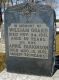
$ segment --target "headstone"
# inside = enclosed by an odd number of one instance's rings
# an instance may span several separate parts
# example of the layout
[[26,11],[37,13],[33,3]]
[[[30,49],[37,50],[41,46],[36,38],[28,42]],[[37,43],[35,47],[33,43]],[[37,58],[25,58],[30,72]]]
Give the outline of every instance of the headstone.
[[7,66],[7,71],[14,72],[26,73],[31,74],[51,76],[53,74],[55,62],[54,51],[55,51],[54,48],[54,36],[55,32],[54,23],[54,10],[50,7],[46,5],[41,5],[34,3],[35,4],[29,3],[25,3],[11,7],[7,8],[7,10],[5,12],[5,37],[6,47],[7,63],[6,62]]

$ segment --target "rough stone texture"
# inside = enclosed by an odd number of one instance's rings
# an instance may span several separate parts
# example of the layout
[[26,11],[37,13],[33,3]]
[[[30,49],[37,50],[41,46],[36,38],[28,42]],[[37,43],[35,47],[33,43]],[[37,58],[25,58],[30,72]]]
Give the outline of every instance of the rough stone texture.
[[[30,5],[28,4],[21,4],[23,5],[19,5],[12,7],[8,8],[5,12],[5,36],[6,46],[7,60],[7,71],[14,72],[18,72],[19,74],[19,72],[23,74],[24,73],[28,74],[43,75],[47,75],[45,76],[49,75],[49,76],[53,74],[54,68],[54,49],[53,51],[54,47],[53,49],[54,45],[53,47],[54,43],[54,10],[52,9],[48,6],[39,5],[38,3],[38,5],[36,4],[35,6],[31,4]],[[49,26],[49,48],[48,59],[31,58],[17,57],[13,57],[9,56],[9,49],[8,34],[8,28],[11,24],[12,23],[42,23],[44,22],[47,26],[48,28]],[[28,11],[30,14],[30,16],[28,16]],[[33,13],[34,12],[36,13]]]

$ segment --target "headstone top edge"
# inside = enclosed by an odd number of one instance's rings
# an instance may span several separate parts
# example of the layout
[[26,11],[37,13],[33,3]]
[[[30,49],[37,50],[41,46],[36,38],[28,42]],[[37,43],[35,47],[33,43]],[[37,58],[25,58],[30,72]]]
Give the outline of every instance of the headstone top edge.
[[[35,6],[36,6],[39,11],[52,11],[53,9],[48,5],[38,4],[34,4],[34,8],[32,5],[33,4],[28,3],[29,6],[33,7],[34,10]],[[23,3],[21,4],[16,5],[12,6],[9,6],[5,11],[5,12],[10,11],[20,11],[21,13],[23,7],[24,8],[25,7],[27,3]]]

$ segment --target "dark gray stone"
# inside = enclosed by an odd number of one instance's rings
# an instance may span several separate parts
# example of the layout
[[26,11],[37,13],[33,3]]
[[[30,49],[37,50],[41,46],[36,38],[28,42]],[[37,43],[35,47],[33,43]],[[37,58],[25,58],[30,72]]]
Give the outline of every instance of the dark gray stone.
[[[46,5],[41,5],[37,4],[33,5],[28,3],[24,4],[26,3],[15,6],[7,8],[7,10],[5,12],[5,39],[6,47],[7,63],[6,61],[7,67],[7,71],[21,73],[41,75],[51,76],[53,74],[54,68],[55,59],[54,52],[54,38],[55,34],[54,19],[54,10],[50,7]],[[20,51],[23,47],[24,45],[21,43],[19,42],[23,40],[22,39],[20,40],[11,40],[11,36],[9,35],[12,35],[12,37],[16,35],[17,34],[13,35],[11,30],[11,34],[10,31],[10,27],[12,28],[16,28],[18,27],[14,24],[39,24],[43,25],[42,24],[46,25],[46,27],[48,31],[46,35],[48,34],[48,37],[45,37],[43,38],[48,40],[44,41],[38,41],[38,44],[36,40],[35,46],[36,45],[41,45],[41,47],[46,45],[48,48],[46,50],[44,49],[47,53],[47,56],[45,52],[39,53],[36,55],[36,54],[33,53],[32,55],[31,52],[29,53],[28,51],[28,54],[26,52],[26,56],[24,52],[22,53],[19,52],[18,54],[17,50]],[[15,44],[21,44],[22,48],[20,50],[20,46],[16,51],[17,46],[13,48],[12,46],[13,42]],[[40,36],[38,36],[39,32],[32,32],[34,33],[32,34],[36,33],[37,36],[35,38],[37,38],[38,37],[40,40]],[[18,32],[18,37],[20,37],[19,34],[21,34],[21,32],[24,33],[21,30]],[[40,29],[45,29],[45,27],[44,26],[40,26],[43,27],[38,29],[42,30]],[[30,34],[30,32],[28,32],[28,35],[30,35],[26,37],[28,37],[32,36]],[[26,39],[24,44],[27,45],[25,44],[29,45],[28,44],[26,41]],[[32,50],[29,48],[25,48],[28,49],[30,52]],[[17,33],[17,31],[13,31],[13,33]],[[13,23],[15,26],[10,25]],[[36,47],[34,50],[38,51],[37,50]],[[15,56],[13,53],[11,52],[15,52]],[[21,29],[22,27],[21,28],[19,27],[17,28]],[[25,25],[23,28],[26,27]],[[30,29],[32,28],[27,27]],[[31,54],[30,56],[27,55]],[[21,38],[23,38],[22,35]],[[39,57],[37,56],[39,54]],[[30,37],[29,40],[30,42]],[[12,50],[14,49],[15,51]],[[26,32],[25,30],[24,32]],[[41,57],[40,55],[41,53]]]

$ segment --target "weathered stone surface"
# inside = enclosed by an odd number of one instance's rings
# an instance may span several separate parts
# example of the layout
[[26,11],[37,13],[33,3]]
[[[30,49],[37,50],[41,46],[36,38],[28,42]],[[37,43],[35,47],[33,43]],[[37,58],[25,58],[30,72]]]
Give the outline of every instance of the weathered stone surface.
[[[54,25],[54,11],[51,7],[43,5],[35,4],[34,5],[30,4],[26,3],[28,4],[21,4],[16,6],[10,7],[5,11],[5,38],[6,46],[7,62],[7,71],[22,73],[22,74],[25,73],[31,74],[42,75],[49,75],[49,76],[53,74],[54,68],[54,47],[53,49],[54,45],[54,34],[55,30]],[[35,48],[33,47],[36,46]],[[34,34],[34,38],[33,36]],[[24,46],[25,44],[25,48]]]

